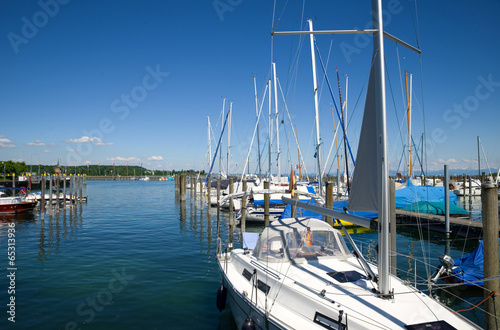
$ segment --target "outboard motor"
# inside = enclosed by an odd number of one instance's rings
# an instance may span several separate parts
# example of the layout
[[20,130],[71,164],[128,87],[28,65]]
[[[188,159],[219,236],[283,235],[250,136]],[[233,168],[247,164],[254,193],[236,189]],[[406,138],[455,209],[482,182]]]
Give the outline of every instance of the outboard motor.
[[439,259],[441,263],[441,267],[439,268],[437,273],[435,277],[431,279],[431,283],[436,283],[441,276],[445,271],[450,271],[454,265],[454,259],[447,255],[440,255]]

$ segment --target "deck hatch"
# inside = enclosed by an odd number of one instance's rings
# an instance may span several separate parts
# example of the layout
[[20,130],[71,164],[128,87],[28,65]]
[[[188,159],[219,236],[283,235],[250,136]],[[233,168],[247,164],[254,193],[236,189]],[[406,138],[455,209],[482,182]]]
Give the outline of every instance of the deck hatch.
[[341,323],[339,327],[339,322],[329,317],[318,312],[316,312],[313,322],[322,326],[323,327],[327,329],[337,329],[335,330],[341,329],[345,329],[345,325],[342,324]]
[[417,324],[410,325],[406,325],[405,328],[411,330],[455,330],[457,329],[445,321],[441,320],[440,321],[428,322]]
[[339,282],[343,283],[350,282],[355,282],[358,280],[362,279],[366,279],[366,276],[356,271],[346,271],[344,272],[330,272],[326,274],[330,276]]

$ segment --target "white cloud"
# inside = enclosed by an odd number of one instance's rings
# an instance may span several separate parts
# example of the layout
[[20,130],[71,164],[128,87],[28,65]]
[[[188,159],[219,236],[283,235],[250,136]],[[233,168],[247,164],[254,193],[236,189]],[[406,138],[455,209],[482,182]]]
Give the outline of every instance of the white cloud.
[[24,145],[31,146],[43,146],[47,145],[43,142],[39,140],[34,140],[32,141],[27,143]]
[[148,160],[159,161],[163,160],[163,157],[161,156],[152,156],[147,158]]
[[82,143],[80,144],[87,143],[95,143],[93,144],[100,146],[111,145],[114,143],[109,143],[103,142],[100,138],[96,137],[93,137],[91,138],[87,136],[82,136],[81,138],[75,139],[69,139],[64,141],[64,142],[71,143]]
[[4,135],[0,135],[0,148],[14,148],[16,147],[13,141],[10,140],[5,137]]
[[49,153],[52,151],[48,150],[43,150],[44,153]]
[[119,162],[124,162],[139,163],[141,160],[139,158],[133,157],[123,158],[125,157],[119,157],[119,156],[117,157],[107,158],[106,160],[110,161]]

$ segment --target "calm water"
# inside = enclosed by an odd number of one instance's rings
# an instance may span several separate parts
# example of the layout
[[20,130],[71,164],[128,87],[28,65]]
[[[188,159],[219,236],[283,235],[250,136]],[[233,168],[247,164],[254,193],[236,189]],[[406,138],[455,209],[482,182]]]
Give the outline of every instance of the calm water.
[[[216,307],[215,297],[220,278],[215,258],[217,239],[216,209],[209,211],[199,198],[192,202],[189,195],[186,204],[176,202],[173,182],[109,181],[89,181],[84,192],[88,197],[88,203],[54,213],[46,212],[42,218],[39,211],[22,217],[0,219],[0,247],[4,272],[0,282],[0,295],[3,308],[0,328],[14,325],[7,320],[8,286],[7,236],[9,224],[15,223],[15,268],[15,328],[79,329],[107,329],[111,328],[132,329],[235,329],[229,306],[220,314]],[[423,232],[423,237],[431,239],[432,244],[425,243],[426,255],[421,254],[420,234],[411,228],[398,228],[398,265],[401,276],[414,281],[414,267],[417,260],[417,283],[422,283],[427,276],[422,261],[434,266],[438,264],[437,257],[444,252],[444,239],[435,234]],[[363,244],[363,251],[368,257],[375,258],[374,248],[377,233],[354,235],[354,239]],[[452,258],[473,250],[476,243],[457,239],[452,242]],[[439,298],[456,310],[471,307],[448,293],[436,292]],[[455,293],[465,297],[474,304],[482,300],[481,292],[468,291]],[[228,240],[227,215],[223,213],[221,220],[221,233],[224,243]],[[481,324],[483,317],[481,311],[475,310],[464,315]],[[241,246],[238,235],[233,238],[236,247]],[[251,227],[254,232],[261,228]]]

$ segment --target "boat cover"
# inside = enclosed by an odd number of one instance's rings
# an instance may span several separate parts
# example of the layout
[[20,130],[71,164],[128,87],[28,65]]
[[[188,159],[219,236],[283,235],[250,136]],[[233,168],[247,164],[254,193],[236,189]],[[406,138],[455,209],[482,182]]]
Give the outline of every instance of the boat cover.
[[[410,211],[414,212],[430,214],[441,215],[445,215],[445,202],[436,202],[420,201],[412,204],[402,208],[402,210]],[[464,215],[468,215],[468,212],[466,210],[459,207],[454,204],[450,203],[449,206],[449,214],[457,216]]]
[[471,253],[466,255],[461,258],[454,261],[454,267],[451,273],[453,281],[458,283],[462,282],[466,285],[477,285],[481,286],[485,283],[481,280],[484,279],[483,246],[483,241],[481,240],[477,248]]
[[[414,203],[423,201],[430,202],[444,202],[444,187],[416,186],[412,184],[408,179],[406,188],[399,189],[395,191],[396,208],[401,209],[409,206]],[[456,205],[457,201],[457,197],[454,193],[450,191],[449,196],[450,206],[452,203]]]

